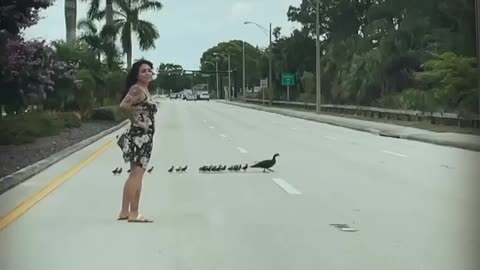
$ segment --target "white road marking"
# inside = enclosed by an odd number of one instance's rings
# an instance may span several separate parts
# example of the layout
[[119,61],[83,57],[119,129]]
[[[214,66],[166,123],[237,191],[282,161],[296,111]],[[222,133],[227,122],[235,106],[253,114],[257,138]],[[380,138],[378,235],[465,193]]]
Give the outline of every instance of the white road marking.
[[208,127],[211,129],[212,129],[216,128],[213,126]]
[[298,195],[302,194],[301,192],[296,189],[286,181],[284,179],[278,178],[272,178],[272,179],[274,182],[288,193],[294,195]]
[[223,138],[224,138],[228,137],[224,134],[220,134],[219,136]]
[[290,128],[293,130],[297,130],[297,128],[295,127]]
[[338,140],[334,137],[328,136],[324,136],[324,138],[332,140]]
[[385,150],[384,150],[381,152],[388,154],[400,157],[406,158],[408,156],[401,154]]
[[249,152],[245,149],[241,147],[237,147],[238,150],[242,153],[247,153]]

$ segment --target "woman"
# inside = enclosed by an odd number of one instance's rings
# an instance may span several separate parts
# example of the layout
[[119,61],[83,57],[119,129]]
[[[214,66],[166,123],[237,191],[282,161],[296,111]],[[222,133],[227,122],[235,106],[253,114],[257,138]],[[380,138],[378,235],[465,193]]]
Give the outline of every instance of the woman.
[[146,60],[140,60],[132,65],[131,69],[126,78],[126,87],[122,97],[120,107],[128,116],[131,122],[129,129],[120,137],[118,144],[122,148],[124,161],[130,163],[130,174],[125,183],[123,193],[122,208],[118,220],[128,220],[130,222],[154,222],[143,217],[139,210],[139,205],[143,176],[150,160],[153,144],[153,138],[155,130],[155,115],[157,108],[149,93],[148,88],[149,84],[152,80],[152,71],[153,67],[152,63]]

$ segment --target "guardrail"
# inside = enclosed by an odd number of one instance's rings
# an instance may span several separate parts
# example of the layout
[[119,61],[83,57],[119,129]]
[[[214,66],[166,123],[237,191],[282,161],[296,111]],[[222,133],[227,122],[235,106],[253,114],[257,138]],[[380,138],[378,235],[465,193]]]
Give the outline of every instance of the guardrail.
[[[480,128],[480,115],[459,115],[455,113],[425,112],[414,110],[398,110],[382,108],[351,105],[343,105],[323,104],[321,107],[321,111],[346,115],[359,115],[365,117],[388,119],[406,121],[427,121],[433,124],[456,126],[461,127]],[[300,102],[272,101],[270,105],[274,106],[308,110],[316,110],[316,103]],[[264,105],[269,105],[271,101],[267,100],[246,98],[246,102]]]

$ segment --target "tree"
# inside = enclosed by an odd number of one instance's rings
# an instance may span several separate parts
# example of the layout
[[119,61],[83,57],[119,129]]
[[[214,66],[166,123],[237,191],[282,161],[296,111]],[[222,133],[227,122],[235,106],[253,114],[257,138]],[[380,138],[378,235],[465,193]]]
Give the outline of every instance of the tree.
[[8,40],[6,48],[6,54],[9,55],[7,62],[0,65],[0,69],[2,89],[7,89],[0,96],[0,104],[4,104],[11,105],[8,113],[21,113],[24,106],[30,104],[33,100],[37,104],[43,102],[46,98],[48,92],[52,92],[55,86],[54,82],[59,79],[65,78],[74,81],[76,74],[76,65],[55,60],[53,54],[54,52],[52,48],[46,45],[45,41],[31,40],[33,41],[25,41],[21,38],[17,38]]
[[112,42],[115,38],[116,34],[114,29],[107,25],[103,26],[100,32],[99,32],[94,20],[88,19],[82,19],[78,24],[78,29],[83,30],[78,41],[86,43],[89,47],[91,52],[97,56],[98,62],[102,62],[102,55],[105,56],[107,66],[109,70],[113,70],[119,61],[120,56],[116,47]]
[[25,28],[33,25],[37,23],[39,19],[38,13],[40,9],[44,9],[50,6],[53,2],[46,0],[27,0],[23,1],[7,0],[3,0],[0,4],[0,35],[4,35],[4,31],[12,35],[17,35],[21,30]]
[[158,74],[155,82],[157,86],[163,89],[170,90],[177,92],[187,88],[190,88],[191,84],[190,78],[183,75],[183,68],[181,65],[170,63],[161,63],[157,70]]
[[76,39],[76,35],[77,15],[77,0],[65,0],[64,11],[65,16],[66,36],[66,41],[71,44],[75,43]]
[[[242,82],[243,52],[242,49],[243,41],[239,40],[234,40],[227,42],[222,42],[213,47],[206,50],[203,54],[200,60],[201,65],[200,68],[203,71],[210,71],[215,70],[215,67],[206,62],[214,63],[218,61],[219,76],[224,77],[228,79],[228,54],[230,54],[231,69],[233,70],[231,76],[233,81],[232,85],[236,85],[235,89],[241,88]],[[260,64],[263,53],[257,48],[246,42],[245,47],[246,80],[247,87],[251,87],[258,84],[261,77],[266,77],[268,73],[268,68],[264,74],[262,74]],[[224,91],[220,91],[221,94]]]
[[[155,48],[155,40],[160,37],[157,28],[150,22],[140,19],[140,13],[151,10],[160,10],[164,7],[159,1],[153,0],[114,0],[113,3],[119,9],[114,13],[118,16],[114,21],[114,28],[116,33],[120,33],[120,37],[123,51],[127,56],[127,67],[130,68],[132,63],[132,34],[136,32],[140,49],[145,50]],[[102,18],[106,15],[105,10],[101,10],[96,15],[97,18]]]
[[[273,52],[273,61],[274,83],[276,84],[274,96],[282,96],[286,98],[286,90],[281,84],[281,79],[282,73],[293,73],[296,78],[296,82],[300,81],[305,71],[313,72],[314,68],[314,57],[311,57],[315,50],[315,43],[313,39],[308,36],[308,32],[305,30],[294,30],[289,37],[281,36],[280,32],[277,33],[276,39],[273,45],[272,54]],[[291,88],[291,98],[306,90],[301,88],[301,84],[297,83],[296,87]],[[309,97],[314,98],[311,94]]]
[[[452,1],[448,0],[403,1],[385,0],[320,0],[320,17],[322,92],[324,101],[336,103],[350,103],[368,105],[382,104],[392,106],[400,106],[404,91],[409,98],[429,98],[428,104],[439,102],[434,95],[417,95],[415,91],[418,78],[423,66],[428,66],[429,61],[439,58],[431,55],[448,55],[452,53],[458,57],[447,58],[451,61],[452,67],[443,70],[452,76],[466,67],[463,56],[468,58],[475,55],[475,29],[473,0]],[[280,34],[276,31],[274,47],[276,75],[282,70],[298,69],[301,64],[314,63],[315,54],[311,47],[303,60],[297,54],[303,51],[290,45],[293,39],[299,39],[298,31],[309,38],[315,35],[315,22],[316,16],[315,7],[310,0],[303,0],[299,6],[291,6],[287,13],[289,20],[300,24],[301,28],[288,37],[279,38]],[[472,108],[470,98],[471,81],[463,77],[465,91],[444,91],[450,100],[463,100],[435,108],[454,110],[455,106]],[[305,38],[300,44],[311,44],[309,39]],[[431,89],[433,84],[421,90]]]
[[[113,0],[105,0],[106,6],[104,11],[100,11],[100,0],[90,0],[90,3],[89,8],[87,12],[87,18],[91,20],[94,20],[100,18],[104,16],[106,17],[106,26],[112,26],[114,25],[113,16],[114,11],[113,8]],[[81,0],[84,1],[84,2],[89,0]]]

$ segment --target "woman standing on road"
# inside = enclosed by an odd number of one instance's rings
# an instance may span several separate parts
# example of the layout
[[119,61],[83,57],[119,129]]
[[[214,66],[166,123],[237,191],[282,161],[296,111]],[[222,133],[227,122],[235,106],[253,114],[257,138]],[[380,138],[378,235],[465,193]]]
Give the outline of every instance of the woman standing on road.
[[155,116],[157,109],[155,102],[152,99],[148,90],[149,83],[152,81],[152,76],[153,64],[146,60],[140,60],[132,65],[131,69],[126,78],[126,87],[122,96],[120,107],[128,116],[131,122],[129,129],[119,137],[118,144],[122,150],[124,162],[130,162],[130,173],[125,183],[123,192],[122,207],[118,220],[128,220],[130,222],[154,222],[143,217],[139,210],[139,204],[143,177],[151,156],[153,145],[153,138],[155,130]]

